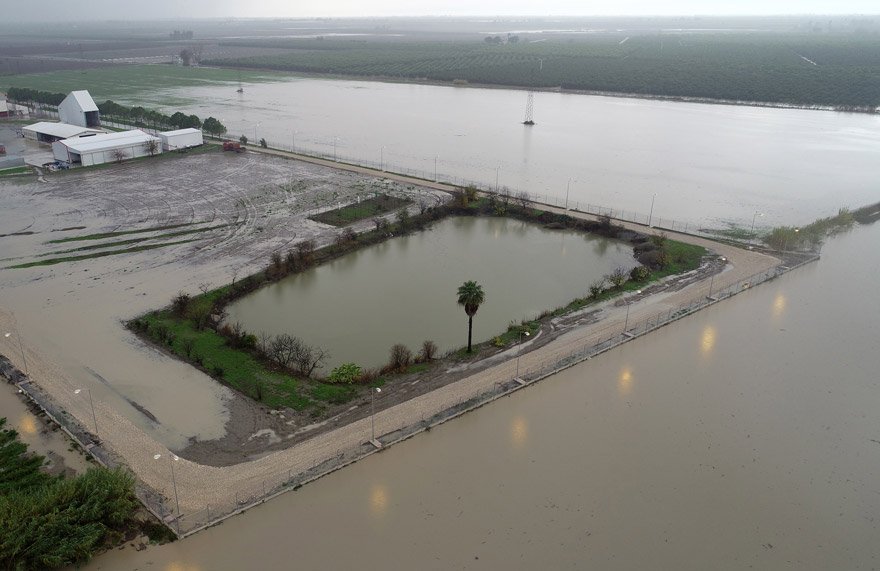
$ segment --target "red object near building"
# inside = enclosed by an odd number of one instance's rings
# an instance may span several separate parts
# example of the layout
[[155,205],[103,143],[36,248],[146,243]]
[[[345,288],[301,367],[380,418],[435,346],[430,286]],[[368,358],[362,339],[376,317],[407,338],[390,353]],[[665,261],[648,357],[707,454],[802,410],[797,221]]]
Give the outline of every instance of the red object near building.
[[6,149],[5,145],[0,144],[0,155],[5,155],[6,153]]
[[243,149],[240,143],[226,140],[228,141],[223,141],[223,151],[233,151],[237,153],[243,152]]

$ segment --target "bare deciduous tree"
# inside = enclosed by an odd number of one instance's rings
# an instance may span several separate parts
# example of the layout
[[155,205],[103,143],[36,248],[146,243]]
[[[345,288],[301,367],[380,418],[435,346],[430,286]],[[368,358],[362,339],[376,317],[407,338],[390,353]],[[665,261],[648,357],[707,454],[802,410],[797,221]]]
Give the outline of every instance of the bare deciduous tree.
[[159,150],[159,142],[155,139],[150,139],[144,143],[144,149],[150,156],[154,156]]
[[122,163],[128,156],[126,152],[122,149],[114,149],[111,154],[113,158],[116,163]]

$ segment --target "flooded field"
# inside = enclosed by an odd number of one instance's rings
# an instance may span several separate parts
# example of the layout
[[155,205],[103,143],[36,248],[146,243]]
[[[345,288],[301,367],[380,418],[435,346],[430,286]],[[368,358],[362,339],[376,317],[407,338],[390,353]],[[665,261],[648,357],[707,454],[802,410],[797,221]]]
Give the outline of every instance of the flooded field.
[[50,473],[69,475],[84,472],[90,466],[83,451],[73,445],[72,441],[58,428],[33,412],[28,405],[28,401],[19,393],[17,388],[2,382],[0,386],[0,418],[8,419],[3,430],[14,429],[18,434],[19,440],[28,445],[30,451],[44,456],[47,461],[47,469]]
[[636,265],[631,244],[577,232],[545,229],[539,226],[505,218],[458,217],[441,221],[424,231],[393,239],[276,283],[228,306],[228,322],[240,322],[248,332],[287,333],[330,351],[325,373],[340,363],[355,362],[363,366],[377,366],[386,363],[390,346],[402,342],[417,353],[423,339],[435,340],[442,352],[467,345],[467,316],[456,303],[456,290],[465,280],[474,280],[482,285],[487,297],[474,319],[474,342],[481,342],[505,331],[509,323],[533,318],[543,310],[556,308],[587,294],[589,284],[620,266],[627,271]]
[[[872,569],[878,560],[878,489],[880,424],[875,413],[880,401],[876,340],[880,334],[880,306],[870,302],[880,254],[863,246],[880,242],[880,225],[835,238],[825,246],[822,260],[573,368],[541,383],[254,509],[181,542],[136,552],[132,549],[101,555],[87,569],[230,570],[259,567],[350,568],[358,566],[403,568],[526,569],[548,568],[647,569]],[[346,549],[339,549],[339,537],[346,537]]]
[[535,94],[535,127],[521,125],[527,96],[519,90],[466,88],[293,77],[285,81],[248,83],[240,95],[232,85],[190,86],[173,89],[145,89],[131,102],[220,118],[235,137],[266,138],[271,144],[401,171],[413,171],[432,181],[435,176],[455,182],[473,180],[490,187],[503,186],[552,197],[561,202],[597,204],[647,216],[653,205],[653,215],[713,227],[729,222],[748,226],[755,212],[760,210],[759,227],[803,224],[835,212],[842,206],[858,207],[876,200],[876,157],[880,149],[880,117],[871,115],[643,100],[549,92]]
[[[120,414],[167,446],[178,449],[195,440],[219,439],[227,432],[233,393],[196,369],[144,344],[124,328],[123,321],[167,304],[179,291],[198,292],[201,284],[221,285],[265,267],[271,253],[300,239],[313,238],[320,244],[329,243],[339,230],[307,220],[317,207],[333,208],[338,200],[351,200],[372,184],[387,192],[406,192],[394,184],[304,163],[251,154],[241,155],[214,153],[169,156],[149,162],[47,175],[44,182],[32,178],[0,182],[0,327],[18,327],[31,363],[42,362],[64,406],[81,418],[92,418],[87,401],[72,394],[78,388],[91,388],[99,420]],[[119,251],[138,246],[156,247],[149,250],[13,270],[9,266]],[[0,336],[0,350],[18,363],[18,347]]]

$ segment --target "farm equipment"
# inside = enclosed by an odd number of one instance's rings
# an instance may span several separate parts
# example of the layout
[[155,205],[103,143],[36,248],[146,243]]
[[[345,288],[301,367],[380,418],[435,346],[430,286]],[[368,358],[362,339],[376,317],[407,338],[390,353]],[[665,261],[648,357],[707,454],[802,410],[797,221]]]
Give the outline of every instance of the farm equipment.
[[245,150],[239,142],[237,142],[226,140],[222,144],[223,151],[233,151],[237,153],[241,153]]

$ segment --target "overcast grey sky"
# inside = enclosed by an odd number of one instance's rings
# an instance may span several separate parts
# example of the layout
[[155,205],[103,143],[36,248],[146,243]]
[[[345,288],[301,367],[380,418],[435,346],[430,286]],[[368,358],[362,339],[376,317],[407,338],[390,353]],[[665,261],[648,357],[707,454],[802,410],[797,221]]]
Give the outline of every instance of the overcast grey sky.
[[[55,18],[74,19],[145,19],[225,17],[408,16],[439,15],[569,15],[578,16],[601,15],[700,15],[833,14],[880,14],[880,0],[574,0],[194,0],[151,0],[146,2],[110,0],[89,0],[85,2],[72,2],[68,0],[42,0],[39,4],[39,19],[51,21]],[[32,20],[35,15],[20,2],[12,12],[6,10],[5,15],[11,19]],[[0,5],[12,4],[14,0],[0,0]]]

